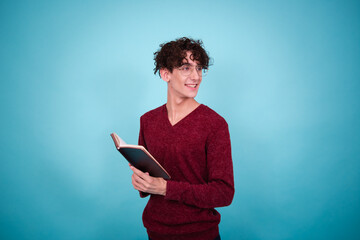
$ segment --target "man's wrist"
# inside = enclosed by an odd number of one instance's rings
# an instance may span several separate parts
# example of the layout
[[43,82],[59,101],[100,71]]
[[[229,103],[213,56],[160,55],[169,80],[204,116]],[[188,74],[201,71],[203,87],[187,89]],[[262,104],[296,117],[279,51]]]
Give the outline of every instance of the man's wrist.
[[162,195],[165,196],[166,196],[167,182],[167,181],[163,179],[163,186]]

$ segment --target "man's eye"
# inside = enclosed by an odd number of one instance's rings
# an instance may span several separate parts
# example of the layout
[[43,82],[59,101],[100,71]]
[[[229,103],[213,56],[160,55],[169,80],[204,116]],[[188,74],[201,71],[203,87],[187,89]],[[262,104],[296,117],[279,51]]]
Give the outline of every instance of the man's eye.
[[184,66],[183,69],[185,71],[189,71],[190,69],[190,67],[188,66]]
[[196,69],[198,71],[202,71],[203,68],[201,66],[197,66]]

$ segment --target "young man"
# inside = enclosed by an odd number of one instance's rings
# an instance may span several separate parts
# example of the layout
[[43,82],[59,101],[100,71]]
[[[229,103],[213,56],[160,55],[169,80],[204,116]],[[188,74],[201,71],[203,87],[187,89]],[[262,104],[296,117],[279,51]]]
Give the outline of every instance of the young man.
[[139,190],[141,198],[151,195],[143,214],[143,223],[146,228],[150,239],[155,240],[184,239],[209,240],[220,239],[218,225],[220,221],[220,215],[214,208],[230,205],[234,195],[233,167],[232,163],[230,137],[226,121],[214,111],[205,105],[199,103],[195,100],[202,78],[209,68],[209,58],[202,46],[202,42],[187,38],[182,38],[160,45],[160,50],[154,53],[155,66],[154,73],[159,72],[161,77],[167,84],[167,103],[144,114],[140,119],[139,145],[143,145],[171,175],[171,181],[152,177],[131,166],[130,167],[133,172],[132,183],[135,189]]

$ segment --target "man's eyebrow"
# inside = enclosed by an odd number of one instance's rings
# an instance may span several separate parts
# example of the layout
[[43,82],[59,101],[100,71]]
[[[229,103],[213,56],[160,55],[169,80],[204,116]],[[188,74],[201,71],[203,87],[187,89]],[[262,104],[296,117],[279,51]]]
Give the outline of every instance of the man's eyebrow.
[[197,67],[197,66],[201,67],[204,65],[198,64],[194,65],[189,63],[184,63],[180,66],[193,66]]

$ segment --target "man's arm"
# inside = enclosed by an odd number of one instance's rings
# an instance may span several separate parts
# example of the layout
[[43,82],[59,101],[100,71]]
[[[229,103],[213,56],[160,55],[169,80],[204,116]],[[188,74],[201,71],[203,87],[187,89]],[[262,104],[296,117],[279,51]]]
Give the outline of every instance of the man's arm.
[[155,177],[151,177],[148,173],[144,173],[136,168],[130,164],[130,168],[133,172],[132,179],[132,183],[135,189],[140,191],[141,194],[145,193],[152,194],[156,194],[165,196],[166,195],[166,191],[167,181],[162,178]]
[[155,178],[148,175],[133,167],[133,185],[135,189],[141,191],[141,195],[148,193],[164,195],[166,200],[172,200],[181,202],[185,204],[192,205],[201,208],[211,208],[227,206],[231,204],[234,194],[233,164],[232,163],[230,139],[228,128],[226,123],[211,134],[208,139],[207,144],[208,180],[207,184],[193,184],[186,182],[181,182],[170,180],[167,181],[161,178]]
[[[140,119],[140,128],[138,141],[138,145],[144,146],[147,150],[146,142],[144,136],[144,129],[142,117]],[[139,191],[140,197],[143,198],[147,197],[150,194],[146,192]],[[133,175],[132,178],[133,180]]]
[[193,184],[186,182],[179,182],[171,180],[167,181],[167,186],[165,199],[178,201],[190,205],[202,208],[211,208],[227,206],[231,204],[234,194],[234,189],[233,166],[232,162],[230,137],[227,123],[224,121],[220,126],[211,133],[208,138],[206,143],[208,180],[206,184]]

